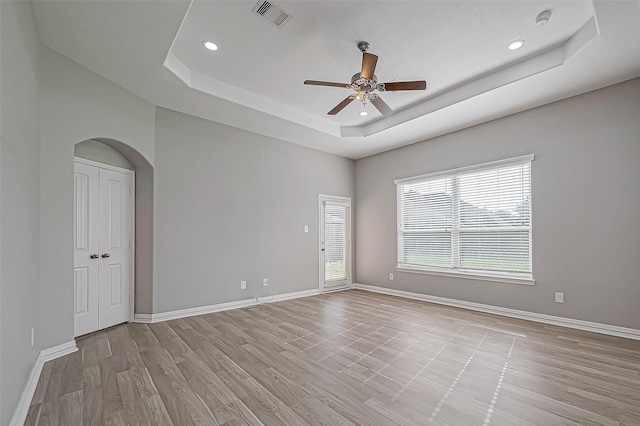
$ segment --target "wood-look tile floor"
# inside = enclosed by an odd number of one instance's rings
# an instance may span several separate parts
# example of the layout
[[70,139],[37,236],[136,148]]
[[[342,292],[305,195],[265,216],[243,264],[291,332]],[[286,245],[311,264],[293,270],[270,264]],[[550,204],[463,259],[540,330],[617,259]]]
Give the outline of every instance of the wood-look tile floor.
[[78,340],[79,351],[45,364],[28,414],[27,425],[263,425],[327,424],[413,425],[428,424],[465,425],[640,425],[640,342],[495,316],[405,299],[353,290],[271,304],[255,310],[241,309],[153,324],[124,324]]

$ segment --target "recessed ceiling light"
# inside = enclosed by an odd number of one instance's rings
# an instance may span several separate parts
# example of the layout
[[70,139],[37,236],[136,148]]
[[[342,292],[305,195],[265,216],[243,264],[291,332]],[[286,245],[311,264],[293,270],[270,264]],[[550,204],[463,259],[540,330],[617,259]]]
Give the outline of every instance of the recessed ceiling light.
[[360,116],[367,116],[368,114],[368,112],[366,111],[362,111],[358,114],[360,114]]
[[218,49],[218,46],[214,43],[210,41],[207,41],[203,42],[204,47],[208,49],[209,50],[214,51]]
[[519,39],[511,42],[508,46],[509,49],[512,50],[516,50],[522,47],[525,43],[525,41],[521,39]]

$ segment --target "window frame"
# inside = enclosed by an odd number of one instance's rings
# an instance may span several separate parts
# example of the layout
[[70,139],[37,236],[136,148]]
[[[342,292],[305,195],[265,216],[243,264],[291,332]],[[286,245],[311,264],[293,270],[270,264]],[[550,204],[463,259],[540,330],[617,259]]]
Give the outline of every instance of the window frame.
[[[459,264],[460,248],[460,234],[466,232],[473,232],[474,228],[460,228],[459,218],[460,206],[460,198],[459,179],[455,178],[462,174],[533,162],[534,158],[532,154],[452,169],[394,180],[396,187],[396,209],[397,215],[396,238],[396,271],[423,274],[518,284],[531,285],[536,284],[533,275],[533,253],[532,249],[533,231],[533,224],[532,211],[530,213],[528,229],[530,233],[529,242],[529,259],[531,267],[531,272],[507,272],[478,270],[458,267],[416,266],[401,263],[401,242],[405,233],[402,229],[402,211],[400,201],[401,189],[404,184],[412,184],[440,177],[452,178],[453,187],[452,189],[453,209],[452,213],[453,227],[448,231],[451,235],[452,257],[452,264]],[[532,189],[533,183],[530,177],[530,209],[532,210]],[[505,226],[491,229],[494,230],[505,230]],[[508,227],[509,230],[515,230],[514,227]],[[530,176],[532,175],[532,168],[530,168]],[[424,232],[437,232],[429,230]]]

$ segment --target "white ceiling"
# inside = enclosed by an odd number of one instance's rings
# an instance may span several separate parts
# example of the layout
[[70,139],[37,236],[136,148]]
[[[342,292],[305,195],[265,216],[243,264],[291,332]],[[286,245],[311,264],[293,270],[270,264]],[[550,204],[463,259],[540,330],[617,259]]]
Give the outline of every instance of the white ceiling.
[[[272,2],[292,16],[279,29],[252,13],[256,1],[84,1],[35,1],[34,12],[42,43],[157,105],[347,157],[358,158],[402,146],[639,76],[640,72],[640,1],[607,1],[276,1]],[[369,117],[358,116],[362,106],[355,101],[335,117],[325,114],[351,92],[345,89],[302,85],[305,79],[350,83],[351,75],[360,71],[361,54],[356,46],[361,39],[371,43],[370,52],[380,56],[376,73],[380,81],[427,80],[426,92],[388,92],[381,95],[394,111],[394,115],[384,118],[368,104]],[[546,9],[553,11],[548,25],[536,26],[535,15]],[[523,49],[508,51],[507,44],[514,39],[527,40]],[[202,41],[213,40],[220,48],[214,53],[203,48]]]

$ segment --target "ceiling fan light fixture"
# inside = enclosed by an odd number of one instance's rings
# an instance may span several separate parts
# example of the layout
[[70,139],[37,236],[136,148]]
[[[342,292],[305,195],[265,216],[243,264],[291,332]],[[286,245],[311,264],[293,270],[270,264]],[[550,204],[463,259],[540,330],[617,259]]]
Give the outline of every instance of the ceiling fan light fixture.
[[509,50],[516,50],[521,48],[525,43],[525,41],[521,39],[519,39],[512,41],[508,46]]
[[542,26],[548,23],[550,19],[551,15],[551,11],[550,10],[546,10],[537,15],[536,20],[536,25],[538,26]]
[[364,109],[367,103],[371,103],[384,117],[392,116],[393,111],[376,92],[419,90],[426,90],[426,81],[409,81],[399,82],[379,83],[375,74],[375,69],[379,56],[368,53],[369,44],[363,41],[358,43],[358,47],[362,52],[362,64],[361,71],[353,75],[351,79],[351,84],[347,84],[313,80],[305,80],[303,84],[308,85],[335,87],[350,89],[355,91],[337,105],[326,114],[333,116],[337,114],[341,111],[354,100],[361,102],[363,109],[359,114],[364,117],[369,114]]
[[203,44],[203,46],[207,49],[211,51],[215,51],[218,50],[218,46],[214,43],[210,41],[204,41]]

